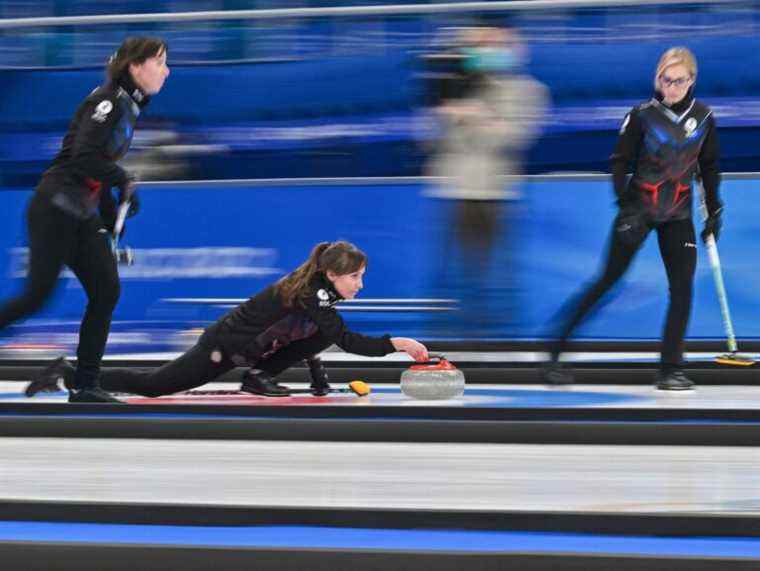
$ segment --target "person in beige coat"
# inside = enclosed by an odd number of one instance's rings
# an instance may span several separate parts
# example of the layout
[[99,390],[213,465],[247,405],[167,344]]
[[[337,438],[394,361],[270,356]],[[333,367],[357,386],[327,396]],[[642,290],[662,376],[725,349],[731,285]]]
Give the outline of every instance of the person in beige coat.
[[[520,69],[526,52],[514,29],[484,25],[461,31],[454,71],[451,75],[446,95],[435,109],[441,135],[436,150],[427,165],[427,175],[434,178],[426,194],[444,201],[444,228],[447,235],[442,259],[447,271],[436,276],[445,287],[441,294],[459,298],[462,322],[457,325],[477,334],[491,333],[516,319],[514,304],[518,288],[511,268],[509,251],[503,251],[496,262],[496,251],[504,245],[509,249],[510,218],[514,213],[511,207],[519,198],[524,154],[539,135],[549,103],[548,91],[544,85]],[[497,294],[500,311],[494,312]],[[505,311],[514,315],[496,314]]]

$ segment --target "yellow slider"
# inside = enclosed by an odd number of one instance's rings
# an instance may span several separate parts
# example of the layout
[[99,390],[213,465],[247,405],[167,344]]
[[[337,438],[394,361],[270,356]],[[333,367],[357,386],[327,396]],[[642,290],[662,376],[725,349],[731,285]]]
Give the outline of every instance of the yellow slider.
[[369,385],[363,381],[359,380],[354,380],[348,384],[349,388],[358,396],[365,396],[370,394],[371,390]]

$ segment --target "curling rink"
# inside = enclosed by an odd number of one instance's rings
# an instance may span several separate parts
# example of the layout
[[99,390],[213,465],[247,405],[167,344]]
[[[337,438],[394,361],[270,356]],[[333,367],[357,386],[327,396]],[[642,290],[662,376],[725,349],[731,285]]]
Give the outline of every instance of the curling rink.
[[[506,569],[649,570],[756,569],[760,562],[760,386],[754,385],[754,366],[734,374],[712,366],[708,355],[694,365],[699,381],[695,391],[659,392],[651,383],[605,384],[603,378],[639,368],[637,379],[651,379],[651,355],[643,354],[606,369],[608,360],[589,363],[586,355],[576,364],[598,380],[558,388],[527,382],[507,383],[515,375],[536,375],[539,359],[530,356],[502,370],[505,361],[485,354],[468,370],[464,395],[448,400],[417,400],[402,393],[397,382],[388,382],[410,363],[403,360],[375,368],[338,362],[344,356],[332,355],[333,388],[346,388],[344,380],[360,378],[372,387],[369,396],[335,392],[323,398],[301,393],[279,399],[239,393],[233,381],[210,383],[193,391],[156,398],[121,395],[128,405],[71,405],[64,390],[25,398],[26,379],[0,381],[0,525],[0,552],[7,560],[24,560],[29,568],[128,569],[128,561],[139,560],[144,568],[307,569]],[[282,379],[291,388],[306,389],[307,385]]]

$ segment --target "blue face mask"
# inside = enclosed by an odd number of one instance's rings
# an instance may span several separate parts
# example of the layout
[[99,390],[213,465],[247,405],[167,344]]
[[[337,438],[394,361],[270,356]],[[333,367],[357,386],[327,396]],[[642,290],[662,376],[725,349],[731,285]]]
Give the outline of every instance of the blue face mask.
[[464,66],[467,71],[474,72],[497,73],[508,73],[514,70],[518,64],[518,60],[515,54],[511,49],[505,48],[468,48],[464,50],[465,57]]

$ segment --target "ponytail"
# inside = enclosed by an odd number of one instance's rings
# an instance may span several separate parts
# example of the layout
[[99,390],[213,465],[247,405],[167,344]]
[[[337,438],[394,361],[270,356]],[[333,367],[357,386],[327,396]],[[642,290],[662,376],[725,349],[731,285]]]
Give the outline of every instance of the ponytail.
[[312,249],[308,259],[295,270],[275,283],[275,292],[280,295],[286,307],[292,307],[296,301],[301,301],[308,294],[311,281],[317,273],[331,271],[339,276],[355,272],[365,266],[367,261],[366,254],[350,243],[345,241],[331,242],[321,242]]

